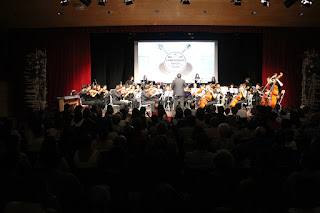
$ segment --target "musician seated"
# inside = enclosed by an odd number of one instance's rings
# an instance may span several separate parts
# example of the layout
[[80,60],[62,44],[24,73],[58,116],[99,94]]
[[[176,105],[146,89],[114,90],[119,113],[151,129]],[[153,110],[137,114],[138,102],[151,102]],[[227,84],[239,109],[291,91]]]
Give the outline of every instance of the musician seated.
[[211,81],[208,82],[208,84],[211,84],[216,85],[218,83],[215,77],[213,76],[211,80]]
[[163,87],[162,89],[160,83],[159,85],[158,83],[157,88],[155,91],[155,94],[159,99],[163,93]]
[[263,92],[261,91],[261,87],[259,83],[258,82],[254,88],[253,86],[253,104],[254,106],[258,106],[260,102],[263,95]]
[[151,106],[151,110],[152,112],[155,111],[155,102],[150,99],[152,99],[151,95],[146,93],[146,90],[150,88],[147,86],[143,87],[142,86],[141,98],[140,96],[141,100],[141,104],[143,105],[147,105],[150,104]]
[[95,93],[95,90],[92,89],[91,85],[83,85],[81,90],[78,94],[80,97],[82,106],[83,105],[87,105],[91,107],[98,104],[98,105],[101,104],[101,101],[96,100],[94,93]]
[[125,101],[126,100],[132,102],[132,108],[137,108],[138,106],[138,102],[136,96],[135,98],[136,88],[133,84],[132,86],[131,86],[127,88],[123,97]]
[[207,89],[207,94],[210,93],[211,95],[211,99],[207,101],[209,102],[206,103],[206,108],[214,104],[217,104],[217,98],[220,94],[220,89],[219,91],[220,86],[218,85],[214,86],[216,85],[210,85],[212,86],[208,86]]
[[197,84],[195,82],[190,90],[192,97],[195,97],[197,93],[197,92],[199,89]]
[[166,85],[164,89],[164,93],[163,97],[164,96],[162,100],[162,105],[167,107],[171,109],[173,105],[173,92],[174,91],[170,90],[170,86],[168,85]]
[[245,84],[240,84],[239,87],[239,93],[242,93],[242,97],[240,101],[238,103],[246,102],[245,101],[247,97],[247,93],[246,86]]
[[111,90],[112,102],[115,105],[120,105],[120,110],[125,108],[125,107],[129,105],[129,102],[126,102],[121,100],[122,96],[121,93],[119,84],[118,86],[117,84],[116,88]]
[[127,85],[133,85],[134,83],[134,77],[132,76],[124,83]]

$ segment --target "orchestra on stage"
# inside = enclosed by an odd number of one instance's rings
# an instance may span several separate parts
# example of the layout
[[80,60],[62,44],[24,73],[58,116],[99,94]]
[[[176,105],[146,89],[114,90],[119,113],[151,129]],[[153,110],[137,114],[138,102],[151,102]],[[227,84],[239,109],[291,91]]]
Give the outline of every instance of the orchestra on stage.
[[[151,111],[155,111],[155,104],[162,104],[167,111],[174,110],[177,106],[189,108],[191,104],[198,108],[203,108],[210,105],[229,107],[233,107],[237,104],[246,107],[261,105],[274,107],[277,104],[281,106],[281,102],[285,91],[280,89],[284,84],[279,80],[284,74],[280,73],[267,78],[267,84],[262,87],[259,83],[252,85],[249,78],[246,78],[244,83],[237,87],[232,84],[228,86],[221,86],[213,76],[212,81],[205,83],[199,83],[197,75],[194,83],[188,84],[184,83],[184,80],[177,78],[170,84],[156,83],[153,81],[148,81],[146,77],[139,83],[134,83],[132,75],[123,85],[121,81],[115,88],[108,90],[106,85],[99,85],[96,80],[90,85],[84,85],[78,94],[81,100],[81,104],[89,106],[97,105],[105,109],[108,105],[117,106],[121,109],[128,107],[132,109],[144,106],[149,106]],[[181,86],[181,91],[176,88]],[[182,83],[178,83],[180,79]]]

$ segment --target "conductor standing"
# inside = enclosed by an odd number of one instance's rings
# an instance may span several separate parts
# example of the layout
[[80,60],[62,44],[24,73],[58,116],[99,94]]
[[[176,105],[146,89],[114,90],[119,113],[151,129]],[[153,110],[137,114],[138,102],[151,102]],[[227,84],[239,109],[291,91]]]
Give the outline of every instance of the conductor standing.
[[184,89],[187,85],[186,86],[185,80],[181,79],[181,74],[179,73],[178,72],[177,77],[172,83],[172,86],[171,86],[173,90],[174,100],[174,107],[175,109],[178,103],[178,100],[180,100],[180,104],[183,110],[184,108]]

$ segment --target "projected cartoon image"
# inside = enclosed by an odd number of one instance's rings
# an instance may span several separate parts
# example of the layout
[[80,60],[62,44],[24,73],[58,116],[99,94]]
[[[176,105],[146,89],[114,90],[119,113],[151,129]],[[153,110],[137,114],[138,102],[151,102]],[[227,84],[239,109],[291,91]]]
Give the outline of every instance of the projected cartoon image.
[[159,69],[162,73],[166,74],[173,73],[180,73],[183,75],[185,75],[191,72],[192,70],[192,66],[189,62],[188,64],[186,57],[182,54],[192,46],[189,44],[188,43],[185,47],[185,49],[180,52],[172,52],[168,53],[165,49],[162,44],[158,44],[158,48],[166,53],[166,56],[163,62],[159,65]]

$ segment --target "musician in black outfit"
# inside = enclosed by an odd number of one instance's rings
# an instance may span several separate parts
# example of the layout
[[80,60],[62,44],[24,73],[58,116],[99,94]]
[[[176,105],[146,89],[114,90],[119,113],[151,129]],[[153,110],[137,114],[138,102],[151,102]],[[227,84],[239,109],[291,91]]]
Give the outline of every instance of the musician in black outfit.
[[260,104],[261,99],[263,95],[261,87],[259,83],[257,83],[253,90],[253,105],[256,106]]
[[151,100],[151,96],[146,93],[146,89],[149,89],[146,87],[142,87],[141,98],[141,104],[144,105],[150,104],[151,106],[152,113],[154,110],[155,112],[155,102]]
[[149,83],[149,82],[146,75],[144,75],[143,78],[143,80],[141,80],[141,84],[145,85]]
[[92,97],[89,93],[91,89],[91,85],[84,85],[83,84],[82,89],[78,94],[80,97],[82,106],[83,105],[87,105],[92,107],[94,105],[100,104],[100,102],[97,102],[94,97]]
[[122,95],[118,93],[118,91],[120,88],[119,84],[118,86],[117,84],[116,88],[111,90],[112,102],[115,105],[120,105],[120,110],[125,108],[125,107],[129,104],[123,101],[121,101],[121,99]]
[[248,77],[246,78],[244,83],[247,90],[251,88],[252,87],[252,83],[249,81],[251,80],[250,77]]
[[213,76],[210,82],[207,83],[212,84],[214,85],[218,84],[218,83],[215,77]]
[[200,74],[196,73],[195,78],[195,83],[200,83],[201,80],[199,75]]
[[125,85],[133,85],[134,83],[134,78],[132,75],[125,83]]

